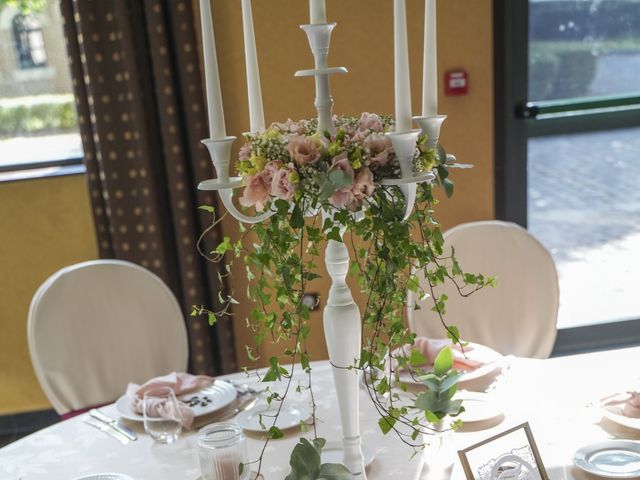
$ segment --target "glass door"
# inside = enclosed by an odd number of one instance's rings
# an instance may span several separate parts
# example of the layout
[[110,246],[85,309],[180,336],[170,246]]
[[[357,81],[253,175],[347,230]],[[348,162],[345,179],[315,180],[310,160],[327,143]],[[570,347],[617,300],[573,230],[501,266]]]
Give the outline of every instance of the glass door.
[[559,335],[557,352],[605,347],[640,342],[640,247],[640,0],[497,0],[496,5],[496,33],[497,113],[496,208],[499,217],[525,225],[550,251],[556,263],[560,279],[561,303],[558,321]]

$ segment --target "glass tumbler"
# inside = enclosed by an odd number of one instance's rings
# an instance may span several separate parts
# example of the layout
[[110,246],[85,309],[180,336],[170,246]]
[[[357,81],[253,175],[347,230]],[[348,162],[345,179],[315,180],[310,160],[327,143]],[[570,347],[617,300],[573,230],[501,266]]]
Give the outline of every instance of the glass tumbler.
[[[217,423],[203,429],[198,433],[197,444],[201,472],[203,480],[247,480],[251,474],[248,464],[248,454],[246,438],[241,427],[233,423]],[[241,463],[245,465],[241,475],[239,467]]]
[[168,387],[158,387],[145,392],[143,398],[143,414],[145,431],[157,442],[165,444],[173,443],[179,437],[182,427],[182,415],[180,410],[178,401],[173,390]]

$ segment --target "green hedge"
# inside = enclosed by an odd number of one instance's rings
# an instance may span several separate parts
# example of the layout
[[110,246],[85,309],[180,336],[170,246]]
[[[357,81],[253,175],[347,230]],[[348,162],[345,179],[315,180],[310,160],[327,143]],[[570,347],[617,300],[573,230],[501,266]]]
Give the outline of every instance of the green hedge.
[[22,99],[0,100],[0,136],[9,137],[25,134],[41,133],[74,129],[77,125],[77,117],[73,97],[69,95],[65,95],[58,99],[51,96],[33,97],[26,97]]
[[566,99],[580,97],[586,95],[595,76],[598,56],[592,50],[590,45],[577,42],[532,42],[530,50],[529,63],[529,79],[530,99],[535,100]]

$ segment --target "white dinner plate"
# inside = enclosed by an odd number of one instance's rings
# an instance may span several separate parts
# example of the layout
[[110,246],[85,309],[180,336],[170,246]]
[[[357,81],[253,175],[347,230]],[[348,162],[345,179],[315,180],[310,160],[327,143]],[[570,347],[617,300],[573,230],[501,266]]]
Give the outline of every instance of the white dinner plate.
[[74,480],[134,480],[133,478],[127,475],[116,473],[99,473],[97,474],[92,474],[80,477],[75,478]]
[[[260,424],[261,415],[263,414],[262,421],[268,431],[274,419],[263,415],[272,415],[277,411],[278,405],[274,403],[270,405],[264,404],[260,404],[240,413],[236,416],[235,420],[244,430],[256,432],[263,432],[265,431]],[[300,426],[301,422],[308,420],[311,416],[309,408],[303,405],[293,404],[285,404],[282,408],[275,426],[283,430]]]
[[597,442],[579,449],[574,455],[573,460],[574,464],[579,468],[589,473],[608,478],[635,478],[640,476],[640,442],[624,440],[611,440],[607,441]]
[[461,419],[464,424],[469,423],[480,422],[495,419],[504,413],[496,402],[495,398],[485,393],[480,392],[460,391],[453,398],[463,400],[463,407],[466,410],[455,419]]
[[[475,351],[482,352],[482,356],[489,361],[477,369],[464,371],[458,382],[459,386],[464,387],[465,382],[470,382],[484,377],[490,375],[503,368],[504,361],[505,357],[499,353],[488,347],[483,345],[469,342],[469,346],[472,346]],[[399,376],[401,382],[411,385],[423,385],[419,381],[414,379],[408,371],[402,371]],[[433,367],[431,366],[425,366],[421,369],[428,371]]]
[[[235,400],[237,395],[237,391],[233,385],[227,382],[221,381],[216,381],[211,385],[199,391],[180,396],[179,399],[186,402],[195,396],[202,398],[207,397],[210,402],[205,405],[199,404],[191,407],[196,418],[202,416],[215,412],[227,406]],[[122,418],[133,421],[143,421],[143,416],[132,409],[129,399],[125,394],[116,401],[115,406],[118,412]]]
[[622,406],[615,405],[617,406],[602,406],[601,409],[604,416],[610,420],[620,425],[633,429],[640,430],[640,418],[628,417],[622,413]]
[[[341,441],[337,441],[335,442],[327,442],[321,452],[321,463],[343,464],[343,446]],[[374,453],[366,447],[362,446],[363,461],[365,468],[371,464],[375,458]]]

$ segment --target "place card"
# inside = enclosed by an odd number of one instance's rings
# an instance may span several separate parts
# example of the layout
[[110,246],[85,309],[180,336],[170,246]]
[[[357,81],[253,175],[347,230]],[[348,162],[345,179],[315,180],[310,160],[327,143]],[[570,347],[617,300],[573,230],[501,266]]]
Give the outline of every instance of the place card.
[[467,480],[549,480],[534,439],[529,423],[524,423],[469,447],[458,451]]

